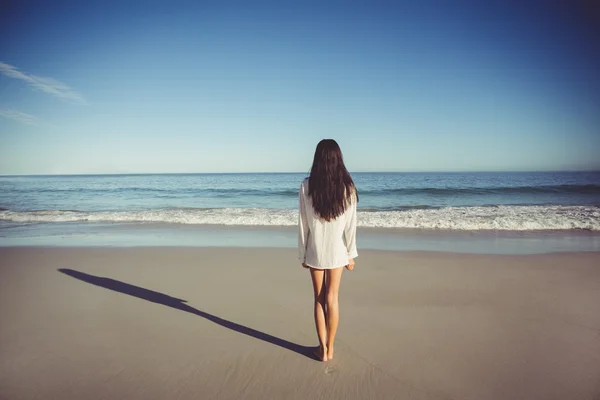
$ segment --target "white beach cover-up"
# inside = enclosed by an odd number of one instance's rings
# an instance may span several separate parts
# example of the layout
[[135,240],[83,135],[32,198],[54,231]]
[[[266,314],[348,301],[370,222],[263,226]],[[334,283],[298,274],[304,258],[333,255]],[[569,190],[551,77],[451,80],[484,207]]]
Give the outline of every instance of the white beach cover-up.
[[308,193],[308,177],[301,183],[299,198],[299,233],[298,237],[299,259],[302,263],[317,269],[333,269],[347,265],[349,259],[357,257],[356,238],[357,217],[356,212],[356,196],[353,196],[353,200],[344,213],[333,220],[327,221],[321,219],[316,215],[312,206],[312,201]]

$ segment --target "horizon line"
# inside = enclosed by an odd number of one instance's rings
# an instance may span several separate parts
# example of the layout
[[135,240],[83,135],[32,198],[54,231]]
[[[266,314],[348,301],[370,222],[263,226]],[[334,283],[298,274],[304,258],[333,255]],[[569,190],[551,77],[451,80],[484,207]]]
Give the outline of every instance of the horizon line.
[[[107,173],[39,173],[15,174],[0,174],[0,177],[6,177],[61,176],[121,176],[144,175],[239,175],[262,174],[308,174],[309,172],[290,171],[272,172],[258,171],[260,172],[129,172]],[[576,172],[600,172],[600,169],[575,169],[553,170],[549,169],[547,170],[458,170],[436,171],[432,170],[416,171],[385,170],[375,171],[348,171],[352,174],[383,173],[414,174],[419,174],[436,173],[441,174],[464,173],[553,173]]]

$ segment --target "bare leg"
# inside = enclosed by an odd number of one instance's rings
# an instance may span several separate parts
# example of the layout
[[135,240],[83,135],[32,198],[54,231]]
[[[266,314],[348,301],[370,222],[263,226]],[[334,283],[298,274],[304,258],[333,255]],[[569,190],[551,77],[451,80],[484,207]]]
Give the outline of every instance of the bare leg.
[[320,354],[319,356],[322,361],[327,361],[327,331],[325,311],[326,300],[325,271],[322,270],[311,268],[310,269],[314,292],[314,318],[320,345]]
[[326,288],[327,322],[327,358],[332,360],[334,351],[334,342],[339,320],[339,309],[338,298],[339,288],[343,271],[343,267],[327,270],[326,271],[326,278],[327,284]]

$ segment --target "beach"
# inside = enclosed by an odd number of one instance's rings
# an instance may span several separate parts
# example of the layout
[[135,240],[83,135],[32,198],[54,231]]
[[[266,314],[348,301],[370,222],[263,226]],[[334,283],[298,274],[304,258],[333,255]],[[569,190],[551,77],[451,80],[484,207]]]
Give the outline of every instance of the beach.
[[[198,2],[186,4],[114,2],[47,3],[1,2],[0,91],[0,400],[408,399],[427,400],[600,400],[600,46],[599,1],[574,2]],[[321,281],[322,275],[301,266],[351,266],[357,250],[356,269],[343,272],[339,294],[340,319],[337,327],[338,269]],[[329,306],[327,326],[321,318]],[[315,308],[311,272],[318,302]]]
[[308,273],[297,264],[295,248],[130,247],[1,247],[0,251],[0,399],[116,399],[282,398],[517,399],[600,399],[600,252],[576,252],[518,255],[362,250],[354,272],[344,271],[340,295],[341,317],[334,359],[324,364],[313,359],[309,352],[317,343],[312,316],[312,290]]

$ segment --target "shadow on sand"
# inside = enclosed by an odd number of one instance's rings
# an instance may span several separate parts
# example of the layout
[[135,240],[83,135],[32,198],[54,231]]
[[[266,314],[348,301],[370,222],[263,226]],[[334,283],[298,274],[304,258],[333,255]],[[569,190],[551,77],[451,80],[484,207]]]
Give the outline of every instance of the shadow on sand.
[[70,269],[59,269],[58,271],[72,277],[88,283],[118,292],[183,311],[199,316],[219,325],[232,330],[292,351],[315,360],[315,358],[312,352],[316,347],[310,347],[299,345],[271,335],[221,318],[194,308],[186,304],[186,300],[175,298],[162,293],[129,284],[116,280],[92,275]]

